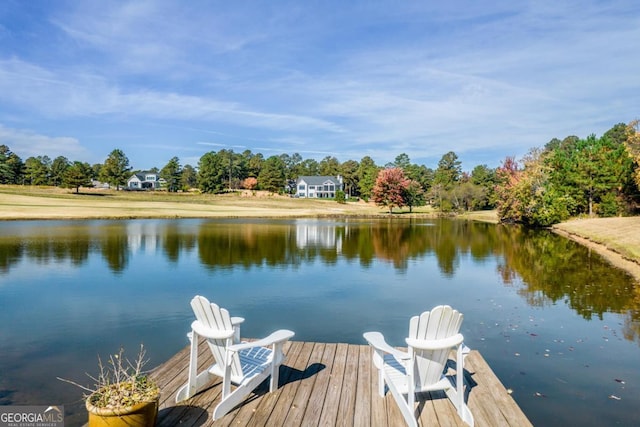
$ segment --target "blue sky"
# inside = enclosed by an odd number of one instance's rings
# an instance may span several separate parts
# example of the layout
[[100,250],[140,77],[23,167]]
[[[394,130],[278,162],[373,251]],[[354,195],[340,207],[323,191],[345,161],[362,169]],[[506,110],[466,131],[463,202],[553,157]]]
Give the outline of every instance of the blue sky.
[[466,171],[482,163],[496,168],[506,156],[522,157],[531,147],[541,147],[554,137],[600,135],[615,124],[640,118],[640,4],[637,0],[529,1],[212,1],[85,1],[5,0],[0,3],[0,140],[23,159],[44,154],[95,163],[103,162],[113,148],[123,149],[134,169],[162,168],[172,156],[194,166],[205,152],[227,149],[272,155],[300,153],[304,159],[336,156],[341,162],[370,156],[381,166],[405,152],[413,162],[434,168],[443,154],[454,150]]

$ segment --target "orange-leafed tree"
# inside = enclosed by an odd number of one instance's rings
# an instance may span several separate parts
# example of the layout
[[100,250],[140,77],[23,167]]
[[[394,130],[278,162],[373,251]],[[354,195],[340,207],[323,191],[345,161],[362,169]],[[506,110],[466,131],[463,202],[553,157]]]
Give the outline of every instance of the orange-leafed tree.
[[391,214],[393,207],[401,207],[406,206],[405,191],[409,184],[410,180],[406,178],[402,169],[397,168],[382,169],[378,174],[375,184],[372,191],[372,197],[375,204],[381,206],[387,207]]
[[257,184],[257,179],[254,177],[247,177],[243,182],[243,188],[250,190],[254,190],[256,188]]

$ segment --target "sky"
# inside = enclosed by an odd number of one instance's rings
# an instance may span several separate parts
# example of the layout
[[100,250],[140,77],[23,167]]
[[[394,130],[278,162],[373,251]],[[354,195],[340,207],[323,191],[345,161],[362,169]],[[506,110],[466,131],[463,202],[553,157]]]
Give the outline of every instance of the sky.
[[471,1],[333,1],[212,1],[3,0],[0,4],[0,141],[24,160],[32,156],[64,157],[93,164],[102,163],[113,149],[122,149],[134,170],[161,168],[174,156],[195,167],[203,154],[224,149],[270,156],[299,153],[306,160],[334,156],[341,162],[371,157],[379,166],[394,161],[399,154],[407,154],[412,163],[434,168],[445,153],[455,152],[467,172],[481,164],[496,168],[508,156],[522,158],[531,148],[542,147],[553,138],[600,136],[614,125],[640,118],[640,4],[637,0]]

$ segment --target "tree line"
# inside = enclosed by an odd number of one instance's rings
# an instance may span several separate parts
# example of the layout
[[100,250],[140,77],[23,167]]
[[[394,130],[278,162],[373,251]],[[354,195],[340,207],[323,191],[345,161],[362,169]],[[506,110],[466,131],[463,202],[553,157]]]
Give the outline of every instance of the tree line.
[[[225,149],[208,152],[201,156],[197,166],[181,165],[178,157],[173,157],[161,169],[153,168],[149,171],[159,173],[168,192],[196,189],[206,193],[219,193],[244,189],[296,194],[295,181],[300,176],[342,176],[345,196],[370,200],[391,210],[395,207],[412,207],[430,204],[444,213],[497,208],[500,221],[520,223],[533,226],[546,226],[577,215],[613,216],[633,213],[636,208],[640,183],[640,139],[637,120],[627,125],[619,122],[599,138],[592,134],[584,140],[571,135],[562,140],[554,138],[542,148],[534,148],[521,160],[508,156],[497,169],[478,164],[471,172],[463,171],[461,162],[454,151],[443,154],[435,169],[413,163],[407,154],[402,153],[386,165],[378,165],[367,155],[359,161],[351,160],[341,162],[332,155],[321,160],[303,159],[299,153],[274,155],[267,158],[250,150],[239,152]],[[89,187],[95,179],[116,188],[123,187],[135,171],[122,149],[114,149],[102,163],[92,165],[60,156],[52,160],[46,156],[29,157],[24,162],[5,145],[0,145],[0,184],[49,185],[71,188]]]
[[508,157],[497,170],[496,205],[500,221],[520,223],[533,226],[548,226],[576,216],[598,216],[607,217],[634,214],[638,208],[640,181],[640,135],[638,131],[638,120],[627,124],[619,123],[598,138],[593,134],[584,139],[572,135],[561,140],[554,138],[542,148],[533,148],[520,162]]

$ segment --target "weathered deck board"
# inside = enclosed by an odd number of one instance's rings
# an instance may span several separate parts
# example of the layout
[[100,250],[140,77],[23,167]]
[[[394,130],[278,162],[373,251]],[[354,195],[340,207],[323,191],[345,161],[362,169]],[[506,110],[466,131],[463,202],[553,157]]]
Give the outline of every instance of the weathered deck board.
[[330,372],[330,376],[325,403],[323,406],[320,419],[318,425],[330,427],[335,426],[337,417],[337,409],[339,405],[345,366],[348,346],[345,344],[338,344],[336,350],[335,356],[332,365],[326,367]]
[[366,346],[359,346],[359,362],[357,368],[357,381],[355,406],[354,415],[354,426],[359,427],[368,427],[372,425],[371,418],[371,364],[366,361],[372,357],[370,349]]
[[[175,404],[175,393],[186,382],[189,353],[188,346],[151,373],[162,389],[158,425],[161,426],[322,426],[375,426],[404,425],[397,406],[389,393],[384,397],[379,396],[377,371],[372,363],[372,351],[368,346],[330,343],[317,343],[293,341],[284,346],[287,359],[280,371],[280,388],[273,393],[268,393],[268,380],[264,383],[238,407],[221,419],[213,421],[211,415],[220,398],[221,381],[213,381],[210,387],[192,398]],[[531,424],[479,353],[473,350],[466,359],[465,379],[468,389],[468,405],[474,415],[476,426],[530,426]],[[464,425],[443,392],[419,394],[417,408],[421,426],[459,426]],[[199,346],[198,368],[203,369],[213,362],[207,345]]]
[[[376,427],[378,426],[383,427],[388,425],[387,416],[386,399],[379,396],[378,379],[378,370],[371,361],[368,364],[371,382],[370,389],[370,398],[372,401],[371,408],[371,426]],[[362,346],[365,353],[369,353],[371,356],[371,349],[366,346]]]
[[331,369],[336,354],[337,344],[318,344],[318,348],[323,348],[323,353],[318,365],[319,370],[316,375],[314,385],[309,396],[309,401],[302,421],[302,425],[319,425],[322,411],[328,391],[329,383],[331,376]]

